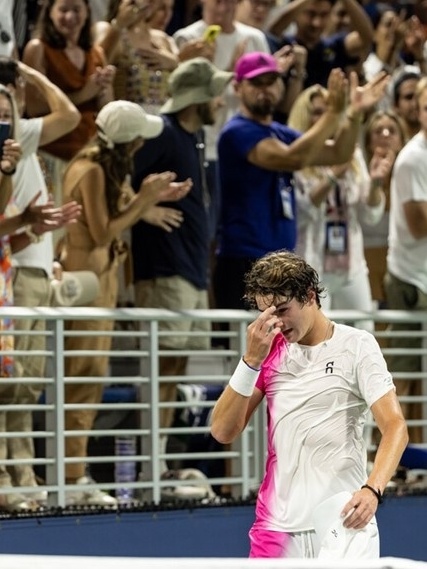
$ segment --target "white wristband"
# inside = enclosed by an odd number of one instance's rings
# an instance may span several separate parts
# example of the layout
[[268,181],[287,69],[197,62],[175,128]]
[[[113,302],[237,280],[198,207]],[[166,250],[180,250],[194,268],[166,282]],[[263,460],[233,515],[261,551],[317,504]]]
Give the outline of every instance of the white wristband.
[[260,372],[260,370],[256,370],[247,365],[242,358],[239,362],[229,382],[229,386],[235,391],[241,395],[247,397],[251,396]]

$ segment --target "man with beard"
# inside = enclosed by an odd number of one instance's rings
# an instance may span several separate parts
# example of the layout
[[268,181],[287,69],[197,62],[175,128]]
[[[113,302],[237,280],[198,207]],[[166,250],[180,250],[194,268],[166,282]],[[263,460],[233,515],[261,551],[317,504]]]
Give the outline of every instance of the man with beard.
[[404,124],[406,137],[408,141],[420,131],[420,125],[418,113],[418,106],[416,98],[416,87],[422,75],[420,71],[414,66],[404,66],[392,79],[392,83],[391,88],[393,100],[393,106],[394,110],[399,116]]
[[347,82],[341,69],[332,70],[328,82],[327,110],[318,122],[302,135],[282,124],[273,121],[273,113],[283,94],[283,85],[275,57],[260,52],[242,55],[236,64],[234,88],[240,102],[240,112],[227,123],[221,133],[218,147],[221,194],[220,239],[214,281],[217,308],[244,308],[243,278],[255,259],[271,251],[285,248],[292,251],[295,247],[297,234],[293,171],[316,165],[333,165],[348,162],[353,153],[363,112],[374,105],[382,97],[387,81],[386,74],[381,74],[363,87],[359,87],[356,74],[352,73],[350,81],[349,103],[346,108]]
[[[197,57],[180,64],[171,74],[169,80],[170,98],[161,109],[165,129],[158,138],[147,141],[135,155],[134,189],[139,188],[142,180],[149,174],[169,170],[175,172],[178,180],[191,179],[193,183],[192,190],[178,203],[162,204],[155,209],[152,224],[142,221],[132,227],[132,244],[135,297],[135,304],[139,307],[162,308],[176,311],[208,308],[208,288],[211,230],[210,224],[212,200],[207,183],[203,126],[214,124],[217,110],[223,105],[221,95],[233,76],[232,72],[219,71],[208,59]],[[159,331],[169,333],[161,337],[160,350],[208,349],[208,338],[202,334],[209,330],[205,321],[188,322],[171,321],[160,323]],[[159,376],[185,375],[187,356],[160,356],[159,361]],[[176,383],[161,383],[159,397],[161,402],[176,402]],[[162,408],[160,412],[160,429],[170,428],[173,418],[174,408]],[[161,436],[159,453],[164,454],[166,447],[166,436]],[[185,336],[182,332],[201,331],[201,336]],[[162,464],[162,470],[166,470],[166,464]]]

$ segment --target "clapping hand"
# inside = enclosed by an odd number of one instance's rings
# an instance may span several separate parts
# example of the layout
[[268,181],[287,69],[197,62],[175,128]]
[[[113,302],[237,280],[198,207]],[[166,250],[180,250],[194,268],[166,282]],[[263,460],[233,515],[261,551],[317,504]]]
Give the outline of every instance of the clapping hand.
[[180,227],[184,219],[183,214],[180,210],[172,208],[154,205],[142,213],[141,219],[150,224],[159,227],[169,233],[170,233],[175,229]]
[[327,100],[327,105],[331,111],[337,114],[342,113],[346,105],[346,97],[348,82],[343,71],[339,68],[335,68],[329,74],[327,86],[328,93]]
[[350,106],[354,113],[359,113],[370,109],[376,105],[384,95],[390,77],[386,72],[382,71],[375,76],[374,78],[364,85],[360,86],[358,77],[356,72],[351,72],[350,77]]
[[391,149],[380,148],[376,148],[372,157],[369,164],[369,173],[372,181],[383,181],[390,175],[396,156],[395,152]]
[[112,85],[116,72],[116,67],[112,65],[107,65],[104,67],[96,67],[95,80],[96,84],[99,90],[99,94],[101,95],[105,94],[106,90]]
[[307,51],[305,47],[296,44],[294,45],[285,45],[273,54],[278,64],[279,71],[282,75],[286,75],[292,67],[298,74],[303,74],[306,69]]
[[186,196],[191,189],[192,185],[192,180],[188,179],[182,182],[175,182],[176,174],[172,172],[167,171],[162,173],[157,173],[151,174],[144,179],[136,198],[142,213],[146,208],[151,206],[160,202],[167,202],[179,200]]
[[295,60],[295,56],[293,48],[291,45],[285,45],[273,54],[277,62],[279,70],[282,75],[286,75],[294,64]]
[[135,24],[140,20],[145,17],[150,8],[150,2],[139,4],[133,0],[122,0],[118,7],[116,16],[115,20],[117,25],[119,29],[123,29],[128,28]]
[[74,201],[69,202],[59,207],[55,207],[52,199],[43,205],[36,205],[36,204],[42,192],[38,192],[34,198],[29,203],[22,213],[22,220],[24,225],[31,225],[33,232],[38,235],[61,228],[66,225],[76,222],[81,213],[81,206]]
[[406,21],[406,25],[404,41],[404,51],[411,54],[414,58],[416,62],[423,62],[424,58],[425,31],[421,22],[416,16],[412,16],[409,20]]
[[192,180],[189,177],[187,180],[180,182],[173,182],[169,184],[169,187],[162,192],[163,196],[160,201],[176,201],[180,200],[186,196],[192,188],[193,184]]

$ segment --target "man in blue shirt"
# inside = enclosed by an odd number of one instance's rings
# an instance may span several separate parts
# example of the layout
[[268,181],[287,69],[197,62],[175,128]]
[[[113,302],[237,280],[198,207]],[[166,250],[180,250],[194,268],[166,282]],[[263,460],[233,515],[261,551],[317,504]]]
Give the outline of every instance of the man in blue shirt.
[[[214,124],[217,110],[223,105],[221,95],[233,76],[232,72],[221,71],[205,58],[197,57],[180,64],[170,77],[169,84],[170,98],[161,109],[164,128],[157,141],[147,140],[142,148],[135,154],[135,170],[132,182],[135,189],[139,188],[143,179],[150,174],[163,171],[175,171],[178,180],[192,179],[192,190],[181,200],[172,204],[162,204],[157,208],[155,217],[138,223],[132,227],[132,252],[135,292],[135,302],[138,307],[161,308],[177,311],[209,308],[208,295],[210,254],[213,231],[212,222],[212,208],[216,208],[215,197],[210,193],[207,181],[203,126]],[[158,328],[167,334],[162,336],[160,350],[208,349],[207,322],[196,321],[163,321]],[[172,355],[159,357],[159,376],[185,375],[187,356],[176,356]],[[160,401],[176,401],[176,382],[161,382],[159,389]],[[160,428],[167,428],[172,425],[174,408],[161,408],[160,413]],[[166,436],[160,436],[160,453],[164,454],[166,446]],[[201,335],[186,335],[185,332],[197,332]],[[166,470],[166,464],[161,464],[161,470]]]
[[[386,75],[382,74],[363,87],[358,87],[357,76],[353,74],[350,83],[349,104],[346,108],[347,82],[342,71],[337,69],[331,72],[328,82],[329,93],[327,110],[318,122],[301,136],[290,128],[273,120],[273,113],[283,94],[283,86],[276,59],[269,54],[255,52],[241,56],[235,67],[235,90],[240,102],[240,112],[223,127],[218,144],[221,196],[221,210],[218,254],[214,282],[216,304],[218,308],[243,308],[243,277],[255,259],[271,251],[285,248],[293,251],[296,241],[295,198],[293,188],[293,171],[312,165],[331,165],[348,162],[353,153],[363,112],[375,104],[383,94],[386,84]],[[325,144],[335,136],[335,144]]]

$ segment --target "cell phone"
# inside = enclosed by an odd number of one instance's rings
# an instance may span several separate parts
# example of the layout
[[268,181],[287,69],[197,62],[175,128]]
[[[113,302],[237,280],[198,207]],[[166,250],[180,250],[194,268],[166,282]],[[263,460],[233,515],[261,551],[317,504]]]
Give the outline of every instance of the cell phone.
[[10,138],[11,127],[10,123],[6,122],[0,122],[0,148],[1,152],[3,150],[3,146],[5,141]]
[[222,29],[221,26],[217,25],[211,25],[206,28],[206,29],[203,35],[203,40],[210,43],[216,40],[217,36],[221,33]]

